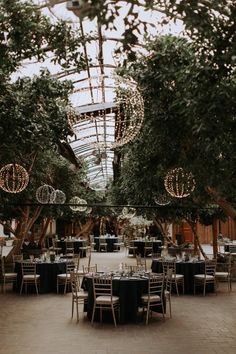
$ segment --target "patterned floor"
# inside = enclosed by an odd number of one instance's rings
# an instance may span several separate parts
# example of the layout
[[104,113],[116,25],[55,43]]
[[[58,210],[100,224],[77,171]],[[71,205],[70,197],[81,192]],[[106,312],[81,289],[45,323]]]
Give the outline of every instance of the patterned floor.
[[[117,354],[202,354],[236,354],[236,284],[233,284],[233,291],[228,293],[224,284],[220,284],[217,295],[209,294],[205,297],[200,295],[194,296],[190,295],[180,296],[172,295],[173,318],[164,320],[158,315],[152,318],[148,327],[142,322],[135,324],[120,325],[116,328],[111,324],[103,324],[97,323],[92,327],[86,316],[81,313],[78,325],[75,320],[71,320],[71,294],[61,295],[52,294],[38,295],[20,295],[12,292],[10,288],[5,294],[0,293],[0,354]],[[97,263],[100,270],[114,269],[122,262],[135,264],[135,260],[124,253],[92,253],[92,263]],[[212,252],[210,246],[206,253]],[[86,258],[81,261],[86,263]]]

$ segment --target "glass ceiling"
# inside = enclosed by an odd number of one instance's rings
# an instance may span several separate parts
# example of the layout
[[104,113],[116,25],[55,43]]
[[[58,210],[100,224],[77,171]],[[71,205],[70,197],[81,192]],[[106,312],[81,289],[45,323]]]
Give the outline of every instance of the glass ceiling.
[[[71,68],[65,72],[59,65],[53,65],[49,60],[42,63],[36,63],[32,60],[24,63],[18,72],[14,74],[13,79],[22,76],[30,76],[39,73],[41,69],[46,67],[50,72],[54,76],[61,80],[70,79],[73,83],[74,87],[74,91],[70,98],[72,105],[75,109],[76,114],[84,118],[73,124],[74,136],[68,137],[68,141],[78,159],[86,163],[88,171],[87,176],[87,180],[91,188],[104,191],[109,181],[113,179],[114,141],[115,143],[115,123],[114,80],[112,74],[124,58],[122,55],[116,56],[115,51],[120,45],[120,41],[124,30],[122,18],[126,16],[130,6],[121,1],[122,8],[120,12],[120,18],[116,20],[116,26],[117,30],[105,30],[103,26],[98,26],[96,20],[92,21],[85,19],[81,20],[74,12],[68,9],[72,2],[63,0],[33,0],[34,3],[40,7],[42,12],[49,17],[55,22],[62,19],[70,23],[73,29],[79,32],[83,36],[90,34],[95,35],[96,39],[84,45],[82,49],[87,60],[87,69],[83,72],[77,73],[75,69]],[[153,28],[150,26],[150,34],[170,33],[179,34],[182,29],[181,24],[170,24],[164,28],[157,27]],[[162,15],[158,12],[142,11],[141,7],[136,9],[140,18],[156,25]],[[140,35],[140,51],[143,39]],[[98,120],[94,120],[94,116],[98,116]]]

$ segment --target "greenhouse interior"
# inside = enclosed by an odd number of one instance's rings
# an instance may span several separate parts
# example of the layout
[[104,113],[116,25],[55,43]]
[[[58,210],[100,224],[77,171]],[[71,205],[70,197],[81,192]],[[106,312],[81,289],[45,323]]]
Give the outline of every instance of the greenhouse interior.
[[203,354],[233,354],[236,350],[236,318],[236,194],[236,2],[232,0],[70,0],[0,0],[0,273],[0,354]]

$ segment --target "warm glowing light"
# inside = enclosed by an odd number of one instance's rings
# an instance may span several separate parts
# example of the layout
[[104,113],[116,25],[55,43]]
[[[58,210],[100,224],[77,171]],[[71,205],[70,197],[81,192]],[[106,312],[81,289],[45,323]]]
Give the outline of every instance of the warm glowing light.
[[16,164],[8,164],[4,166],[3,166],[0,171],[0,186],[5,192],[12,193],[18,193],[24,190],[27,186],[29,182],[29,175],[25,168],[20,165]]
[[179,198],[183,198],[189,196],[194,189],[195,189],[195,184],[196,186],[195,180],[191,172],[184,171],[183,168],[179,167],[169,171],[164,179],[164,185],[166,190],[172,197]]
[[66,200],[66,196],[64,192],[60,190],[57,189],[57,190],[52,191],[51,196],[52,199],[54,204],[64,204]]
[[53,187],[49,185],[45,184],[41,186],[36,190],[36,198],[39,203],[44,204],[52,203],[54,202],[53,198],[56,195],[51,193],[55,191]]

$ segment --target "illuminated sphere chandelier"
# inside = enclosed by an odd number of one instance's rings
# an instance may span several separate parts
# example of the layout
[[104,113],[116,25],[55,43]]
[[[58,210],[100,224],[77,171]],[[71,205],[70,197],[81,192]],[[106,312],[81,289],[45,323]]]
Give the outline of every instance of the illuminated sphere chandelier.
[[158,196],[154,197],[154,199],[155,203],[161,206],[163,206],[167,205],[171,203],[171,198],[168,194],[164,193],[165,194],[159,194]]
[[87,201],[83,199],[80,198],[79,204],[84,204],[85,206],[80,205],[79,207],[78,205],[78,211],[82,212],[87,210]]
[[70,206],[71,210],[73,210],[74,212],[81,211],[79,212],[84,211],[88,210],[87,209],[87,206],[80,205],[83,204],[87,205],[87,202],[83,199],[82,199],[77,196],[76,196],[74,197],[70,200],[70,204],[74,204]]
[[131,207],[124,207],[122,210],[122,212],[123,216],[129,219],[134,217],[136,214],[136,209]]
[[179,167],[168,172],[164,179],[164,185],[167,192],[173,197],[178,198],[182,198],[187,197],[194,191],[196,183],[194,178],[191,172],[186,172],[183,168]]
[[53,201],[52,203],[57,204],[64,204],[66,200],[66,196],[64,192],[58,189],[57,189],[53,191],[52,190],[51,197]]
[[[135,81],[130,78],[124,78],[117,75],[96,75],[85,79],[81,83],[74,93],[74,100],[72,96],[72,101],[74,108],[74,112],[68,114],[68,119],[74,131],[75,135],[71,138],[71,142],[79,139],[86,144],[93,144],[95,149],[103,149],[120,147],[131,141],[136,137],[140,130],[144,119],[144,101]],[[96,132],[96,139],[93,141],[94,131]]]
[[29,175],[25,168],[20,165],[16,164],[12,163],[14,164],[8,164],[2,167],[0,171],[0,187],[6,192],[15,194],[20,192],[24,190],[27,186],[29,182]]
[[52,186],[45,184],[41,186],[36,190],[36,198],[39,203],[43,204],[54,203],[55,193],[52,194],[55,190]]

